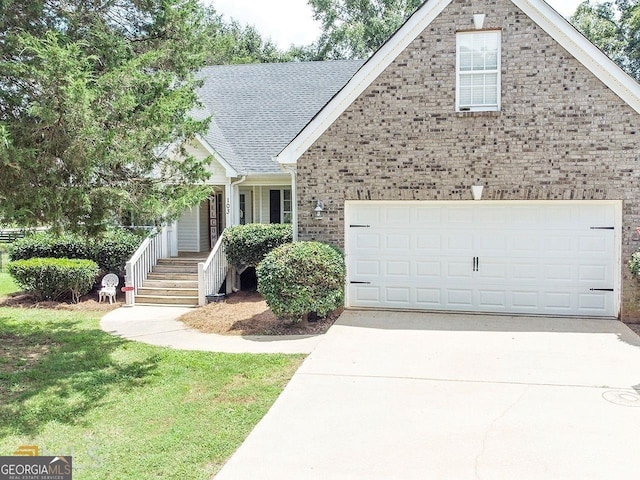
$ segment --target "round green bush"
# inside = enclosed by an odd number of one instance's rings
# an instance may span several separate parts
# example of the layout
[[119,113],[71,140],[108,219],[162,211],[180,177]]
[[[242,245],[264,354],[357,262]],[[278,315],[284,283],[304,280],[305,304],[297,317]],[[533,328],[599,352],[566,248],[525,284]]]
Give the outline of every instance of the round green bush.
[[37,300],[56,300],[69,296],[74,303],[78,302],[81,296],[91,291],[99,271],[98,265],[91,260],[59,258],[32,258],[24,260],[16,260],[8,264],[9,272],[21,288],[35,296]]
[[345,264],[342,254],[332,246],[318,242],[298,242],[280,246],[267,254],[256,270],[258,281],[258,289],[275,315],[287,319],[305,319],[309,313],[314,312],[321,316],[325,316],[330,312],[343,305],[344,295]]
[[292,242],[293,238],[293,232],[291,224],[248,224],[246,225],[237,225],[226,228],[223,233],[223,242],[228,262],[237,268],[241,268],[250,266],[255,267],[260,263],[268,252],[281,245]]

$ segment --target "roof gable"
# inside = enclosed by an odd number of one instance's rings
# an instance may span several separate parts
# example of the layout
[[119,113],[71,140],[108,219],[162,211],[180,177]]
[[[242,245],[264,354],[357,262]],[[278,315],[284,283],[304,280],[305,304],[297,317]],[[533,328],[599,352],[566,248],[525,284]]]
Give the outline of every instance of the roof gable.
[[[429,0],[422,5],[405,23],[361,68],[344,87],[275,158],[282,164],[295,164],[297,160],[376,79],[454,0]],[[505,0],[514,4],[626,103],[640,114],[640,85],[596,47],[556,11],[543,0]]]

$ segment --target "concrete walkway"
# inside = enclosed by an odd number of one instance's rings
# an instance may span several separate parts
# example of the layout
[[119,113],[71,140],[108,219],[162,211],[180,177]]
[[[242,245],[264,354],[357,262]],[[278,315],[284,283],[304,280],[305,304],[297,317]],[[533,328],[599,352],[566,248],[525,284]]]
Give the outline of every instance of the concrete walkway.
[[100,321],[100,327],[106,332],[132,340],[159,346],[171,347],[176,349],[206,351],[228,353],[284,353],[289,354],[310,353],[322,339],[325,335],[303,336],[227,336],[203,333],[189,328],[177,318],[193,309],[178,307],[134,306],[136,307],[121,307],[106,314]]
[[215,480],[348,480],[440,480],[637,479],[640,471],[640,339],[621,322],[608,320],[346,311],[300,368],[277,401],[217,476]]

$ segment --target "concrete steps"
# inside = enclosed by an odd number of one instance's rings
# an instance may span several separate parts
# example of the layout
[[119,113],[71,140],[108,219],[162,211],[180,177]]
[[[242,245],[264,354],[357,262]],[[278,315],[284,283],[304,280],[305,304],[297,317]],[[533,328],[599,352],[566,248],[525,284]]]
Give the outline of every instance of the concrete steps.
[[198,270],[197,263],[206,261],[206,257],[198,256],[180,256],[171,258],[160,259],[139,289],[135,299],[136,304],[155,305],[192,306],[198,306]]

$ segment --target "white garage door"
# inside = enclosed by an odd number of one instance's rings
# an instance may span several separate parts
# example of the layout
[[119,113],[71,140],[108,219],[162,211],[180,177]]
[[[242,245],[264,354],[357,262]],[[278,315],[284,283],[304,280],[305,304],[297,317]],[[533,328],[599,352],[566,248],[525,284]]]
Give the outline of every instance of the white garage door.
[[351,201],[345,204],[347,277],[347,306],[358,307],[467,311],[557,315],[617,316],[619,310],[621,206],[619,202],[368,202]]

